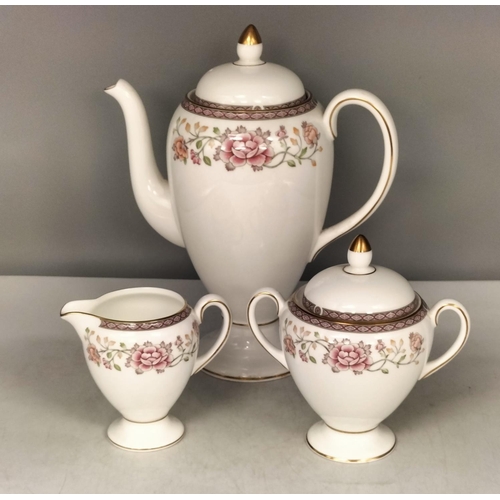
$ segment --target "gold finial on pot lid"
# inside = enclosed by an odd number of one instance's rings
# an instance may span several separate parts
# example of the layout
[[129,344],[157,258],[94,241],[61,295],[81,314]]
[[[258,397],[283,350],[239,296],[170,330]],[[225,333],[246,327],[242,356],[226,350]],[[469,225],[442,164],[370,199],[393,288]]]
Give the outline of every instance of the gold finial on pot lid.
[[370,244],[364,235],[360,234],[353,240],[349,248],[350,251],[358,253],[363,253],[370,252],[371,248]]
[[245,28],[239,39],[238,43],[245,45],[254,45],[261,44],[262,40],[260,35],[256,27],[252,23]]

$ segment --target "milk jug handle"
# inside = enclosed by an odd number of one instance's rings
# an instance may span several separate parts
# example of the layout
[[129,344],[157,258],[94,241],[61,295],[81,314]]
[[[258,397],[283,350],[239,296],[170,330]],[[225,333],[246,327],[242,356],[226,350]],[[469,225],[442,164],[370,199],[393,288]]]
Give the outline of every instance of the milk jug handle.
[[288,368],[283,350],[273,345],[265,336],[260,329],[255,313],[258,302],[264,298],[268,298],[273,299],[277,307],[278,315],[284,310],[285,304],[279,292],[271,288],[263,288],[258,290],[249,302],[247,309],[247,317],[248,323],[252,332],[258,341],[265,350],[281,364],[287,369]]
[[446,310],[452,310],[459,315],[461,324],[457,338],[450,348],[441,356],[431,361],[427,361],[419,378],[420,380],[429,376],[439,370],[453,359],[462,349],[467,341],[470,330],[470,318],[465,308],[459,302],[449,299],[439,301],[428,313],[434,327],[437,326],[439,315]]
[[383,201],[392,184],[397,169],[398,153],[398,140],[395,125],[390,113],[382,101],[372,94],[366,91],[358,89],[352,89],[342,92],[332,99],[325,111],[323,118],[324,128],[332,141],[337,137],[337,121],[339,112],[343,107],[353,104],[364,107],[372,113],[381,127],[384,143],[384,158],[382,170],[377,186],[368,201],[357,211],[342,221],[322,231],[319,236],[310,254],[311,262],[323,248],[333,241],[354,229],[370,217]]
[[213,306],[218,307],[221,311],[223,319],[223,324],[216,341],[212,347],[205,353],[197,358],[193,368],[192,374],[195,374],[203,368],[215,357],[225,344],[229,335],[232,321],[231,312],[226,302],[220,296],[213,294],[209,294],[204,296],[199,300],[194,308],[194,312],[200,324],[203,320],[203,316],[206,308]]

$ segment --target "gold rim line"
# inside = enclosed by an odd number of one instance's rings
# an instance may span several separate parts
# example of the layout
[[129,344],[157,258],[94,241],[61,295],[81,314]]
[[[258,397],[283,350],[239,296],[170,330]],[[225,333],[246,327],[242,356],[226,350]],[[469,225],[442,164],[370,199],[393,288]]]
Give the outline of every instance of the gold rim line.
[[226,311],[228,315],[228,325],[223,340],[217,348],[207,360],[199,367],[193,372],[193,375],[197,373],[205,367],[219,352],[224,346],[228,338],[229,334],[231,330],[232,320],[232,315],[230,310],[228,306],[222,301],[215,299],[211,299],[204,304],[201,309],[200,314],[200,320],[202,321],[205,309],[211,305],[217,303],[222,305]]
[[470,331],[470,324],[467,315],[463,309],[459,306],[453,303],[449,303],[442,306],[436,311],[435,315],[436,327],[438,323],[438,317],[441,312],[444,308],[450,307],[454,309],[459,311],[465,321],[465,335],[463,340],[461,344],[452,356],[439,365],[433,369],[419,380],[423,380],[437,371],[453,360],[460,352],[463,348],[468,339]]
[[143,448],[145,449],[137,448],[133,448],[122,446],[115,442],[107,435],[108,440],[115,446],[120,449],[127,451],[138,452],[151,452],[158,451],[169,448],[177,444],[182,440],[186,433],[185,427],[182,435],[175,441],[169,444],[162,446],[154,448]]
[[373,206],[365,216],[356,224],[321,247],[314,255],[311,261],[315,259],[320,252],[327,246],[334,241],[340,238],[349,232],[353,230],[363,223],[377,208],[382,199],[386,194],[392,176],[394,165],[394,150],[393,137],[387,122],[381,111],[378,108],[368,101],[364,99],[352,97],[353,98],[348,98],[341,101],[333,108],[329,118],[330,131],[335,140],[336,137],[333,131],[331,118],[338,107],[342,104],[349,101],[358,101],[366,103],[378,113],[382,119],[386,127],[388,133],[390,145],[390,159],[389,174],[386,182],[381,194]]
[[102,321],[108,321],[116,323],[125,324],[143,324],[154,323],[166,320],[182,313],[186,308],[190,307],[186,300],[183,299],[184,303],[183,307],[176,312],[170,315],[163,317],[154,319],[146,320],[139,320],[141,321],[134,320],[126,321],[108,318],[96,315],[88,312],[78,311],[70,311],[62,314],[62,310],[65,306],[62,307],[60,311],[60,317],[66,316],[70,314],[81,314],[94,317],[99,319]]
[[334,431],[347,434],[363,434],[368,433],[376,429],[377,429],[378,426],[376,426],[376,427],[366,431],[346,431],[334,428],[330,426],[325,422],[324,422],[327,427]]
[[349,265],[345,265],[342,269],[345,273],[350,275],[357,276],[364,276],[374,274],[377,270],[378,269],[374,266],[370,266],[373,267],[373,271],[366,273],[361,274],[353,273],[346,271],[346,268],[350,266]]
[[[420,296],[420,303],[418,308],[414,312],[407,316],[405,316],[396,320],[386,321],[381,321],[376,323],[356,322],[346,322],[338,321],[321,316],[316,315],[305,309],[298,304],[296,298],[296,293],[286,302],[293,302],[294,305],[304,313],[312,317],[321,319],[327,322],[344,326],[364,326],[369,327],[387,325],[400,323],[402,321],[406,321],[419,314],[423,309],[426,313],[419,322],[422,321],[429,312],[424,302]],[[390,333],[398,330],[391,330],[393,331],[377,332],[348,332],[351,334],[369,334],[378,333],[376,334]],[[305,321],[296,316],[293,312],[289,311],[290,313],[301,321]],[[406,326],[399,329],[407,328]]]
[[[273,320],[265,323],[258,323],[258,326],[266,326],[274,323],[278,321],[279,319],[279,317],[278,317]],[[250,325],[249,324],[234,322],[233,320],[232,324],[235,325],[239,326],[250,327]]]
[[141,424],[141,425],[145,424],[149,424],[158,422],[167,418],[168,416],[168,414],[163,417],[154,421],[145,422],[141,422],[133,421],[122,416],[123,419],[129,422],[136,424]]
[[[277,375],[273,375],[261,377],[239,377],[227,375],[223,375],[212,371],[204,367],[202,371],[203,371],[208,375],[218,379],[225,380],[233,382],[252,382],[269,381],[281,379],[290,376],[290,372],[288,371],[284,373]],[[278,361],[277,363],[281,365]]]
[[372,462],[386,457],[388,455],[395,449],[397,443],[397,439],[394,433],[395,440],[393,446],[386,452],[378,456],[364,459],[346,459],[335,457],[322,453],[312,446],[308,439],[307,434],[306,435],[306,442],[308,446],[313,452],[322,457],[334,462],[343,463],[356,463],[360,464]]
[[[404,316],[398,317],[400,318],[382,321],[382,320],[376,322],[360,321],[337,321],[326,316],[315,313],[301,304],[301,298],[304,299],[304,290],[307,285],[304,285],[297,290],[296,290],[292,296],[287,302],[291,301],[300,309],[305,313],[318,318],[324,319],[329,322],[344,325],[350,325],[375,326],[396,323],[412,318],[415,314],[416,315],[423,307],[427,312],[428,308],[420,295],[415,291],[415,299],[410,304],[398,309],[403,309],[413,304],[414,301],[418,298],[417,306],[414,311]],[[386,314],[397,311],[398,310],[384,311],[369,313],[348,313],[351,314],[370,314],[374,315],[379,314]],[[342,311],[335,311],[324,308],[320,308],[323,310],[328,310],[342,315]],[[310,303],[315,307],[321,307],[313,303]]]

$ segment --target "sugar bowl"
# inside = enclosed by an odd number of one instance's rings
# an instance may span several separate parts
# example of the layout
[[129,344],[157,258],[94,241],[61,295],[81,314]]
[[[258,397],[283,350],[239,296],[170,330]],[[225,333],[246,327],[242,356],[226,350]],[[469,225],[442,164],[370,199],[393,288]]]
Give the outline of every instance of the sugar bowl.
[[[295,383],[305,399],[322,420],[311,427],[307,434],[307,442],[311,449],[323,457],[339,462],[364,463],[384,457],[393,450],[396,442],[395,434],[381,422],[399,406],[418,381],[436,372],[453,359],[465,345],[470,331],[470,316],[460,303],[451,299],[441,300],[430,309],[402,275],[387,268],[371,265],[372,251],[367,239],[360,234],[352,243],[348,252],[348,264],[331,267],[321,272],[286,301],[274,289],[260,289],[248,304],[248,322],[256,338],[273,357],[289,369]],[[435,360],[428,361],[439,315],[445,310],[453,310],[459,315],[461,325],[456,339],[451,347]],[[256,305],[264,298],[274,299],[279,312],[281,349],[274,346],[262,333],[256,320]]]

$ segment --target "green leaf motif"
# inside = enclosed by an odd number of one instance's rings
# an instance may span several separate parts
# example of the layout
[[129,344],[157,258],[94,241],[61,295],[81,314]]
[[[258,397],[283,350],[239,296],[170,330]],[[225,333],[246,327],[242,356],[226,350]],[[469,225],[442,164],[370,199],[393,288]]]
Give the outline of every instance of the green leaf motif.
[[201,149],[202,145],[202,141],[201,139],[196,142],[196,147],[197,149]]
[[287,164],[291,167],[295,167],[296,165],[296,163],[294,161],[290,160],[291,161],[287,161]]
[[309,358],[313,364],[314,363],[317,364],[317,363],[314,357],[313,356],[309,356]]
[[389,372],[389,370],[385,368],[381,370],[383,372],[381,373],[388,374]]
[[406,357],[406,355],[404,355],[400,358],[399,363],[401,363]]
[[320,337],[320,334],[317,332],[315,332],[314,335],[317,339],[318,338]]
[[88,327],[85,329],[86,334],[87,332],[87,335],[90,331]]
[[107,352],[107,357],[109,360],[112,356],[112,353],[111,352]]
[[214,134],[220,134],[220,129],[218,127],[214,127],[213,130]]
[[299,156],[300,157],[302,157],[307,151],[307,147],[306,147],[304,148],[303,148]]
[[306,344],[304,343],[301,344],[301,349],[304,350],[305,350],[306,346]]
[[205,156],[203,158],[204,163],[208,165],[209,166],[211,166],[211,161],[209,157]]
[[115,364],[114,365],[115,370],[120,371],[121,371],[121,367],[119,365]]
[[185,362],[189,361],[189,357],[186,356],[184,359]]
[[126,344],[122,342],[120,343],[120,347],[125,349],[126,348]]

